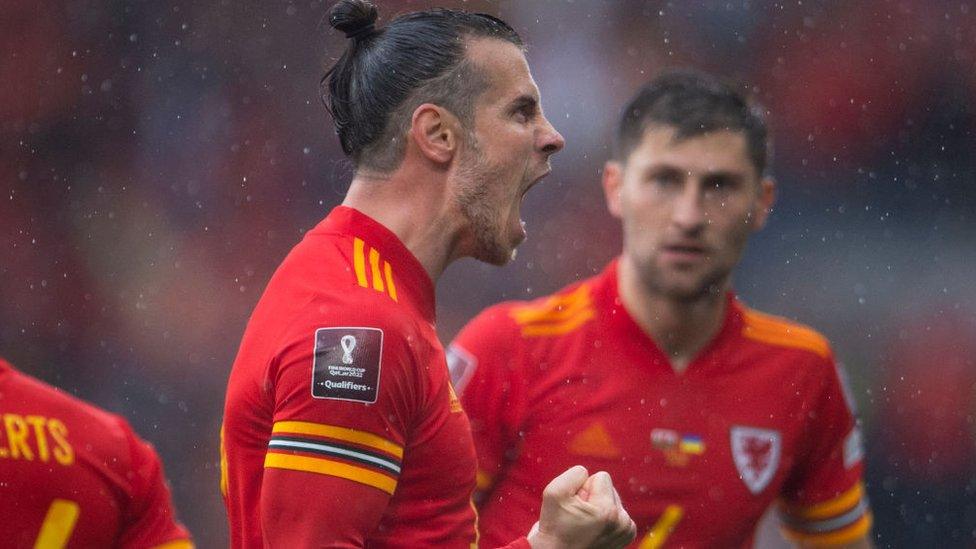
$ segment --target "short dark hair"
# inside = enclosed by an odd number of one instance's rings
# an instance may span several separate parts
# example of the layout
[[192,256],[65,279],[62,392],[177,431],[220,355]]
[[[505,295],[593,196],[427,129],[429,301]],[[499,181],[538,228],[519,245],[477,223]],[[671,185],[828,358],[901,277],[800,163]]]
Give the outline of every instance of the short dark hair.
[[681,140],[721,130],[741,131],[745,134],[749,157],[759,176],[764,175],[770,156],[765,114],[761,106],[731,84],[703,72],[685,69],[664,72],[644,86],[628,103],[621,116],[616,133],[614,157],[623,162],[642,140],[648,127],[656,125],[673,127],[676,131],[676,139]]
[[376,7],[366,0],[341,0],[329,11],[330,26],[346,33],[351,42],[341,57],[322,77],[323,101],[331,114],[343,149],[357,168],[363,166],[382,171],[391,171],[399,165],[404,151],[404,137],[409,127],[413,110],[419,105],[427,102],[439,105],[454,113],[466,127],[472,119],[474,103],[489,82],[465,57],[465,40],[469,38],[496,38],[524,48],[521,38],[508,24],[490,15],[445,9],[433,9],[401,15],[382,28],[374,27],[378,14]]

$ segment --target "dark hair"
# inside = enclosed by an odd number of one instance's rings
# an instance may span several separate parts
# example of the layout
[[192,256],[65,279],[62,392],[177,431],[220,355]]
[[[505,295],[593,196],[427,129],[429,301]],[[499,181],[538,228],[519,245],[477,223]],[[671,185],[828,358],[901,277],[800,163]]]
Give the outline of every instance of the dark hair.
[[331,26],[345,33],[350,42],[344,53],[323,77],[323,101],[331,114],[343,149],[357,167],[364,166],[381,171],[389,171],[399,166],[404,150],[404,137],[409,128],[413,109],[425,102],[438,104],[456,115],[466,127],[471,121],[475,101],[488,84],[487,79],[465,59],[465,39],[473,37],[495,38],[523,47],[520,37],[507,23],[489,15],[442,9],[434,9],[401,15],[382,28],[376,28],[377,8],[365,0],[341,0],[330,10],[329,21]]
[[617,160],[625,160],[642,140],[648,127],[655,125],[668,126],[676,129],[676,139],[681,140],[720,130],[742,131],[745,135],[750,159],[760,177],[765,173],[770,155],[767,139],[767,128],[763,109],[734,86],[706,73],[686,69],[666,71],[644,86],[631,100],[623,111],[617,130],[614,155]]

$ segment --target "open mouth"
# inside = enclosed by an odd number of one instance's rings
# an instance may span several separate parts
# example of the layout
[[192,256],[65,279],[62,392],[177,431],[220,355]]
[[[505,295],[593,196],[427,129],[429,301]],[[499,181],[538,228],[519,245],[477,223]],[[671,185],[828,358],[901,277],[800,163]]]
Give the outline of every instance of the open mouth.
[[526,234],[526,225],[525,221],[521,219],[521,207],[528,192],[531,189],[539,183],[547,176],[551,173],[551,169],[547,169],[544,173],[531,181],[521,192],[517,206],[517,213],[516,217],[522,237],[524,238]]
[[530,182],[525,188],[522,192],[521,197],[523,199],[530,189],[538,184],[546,177],[551,173],[551,169],[547,169],[545,172]]

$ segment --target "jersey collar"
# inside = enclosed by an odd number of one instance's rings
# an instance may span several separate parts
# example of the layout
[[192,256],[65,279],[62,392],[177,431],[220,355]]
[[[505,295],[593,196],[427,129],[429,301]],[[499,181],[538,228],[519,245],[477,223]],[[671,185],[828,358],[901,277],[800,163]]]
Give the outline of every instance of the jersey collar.
[[418,313],[430,323],[434,324],[436,307],[434,283],[420,262],[394,233],[377,221],[356,209],[341,205],[334,208],[327,217],[313,229],[313,233],[328,233],[360,238],[366,241],[393,265],[398,275],[398,292],[402,302],[403,296]]
[[[637,343],[642,347],[651,349],[654,357],[666,365],[667,369],[673,371],[667,356],[656,343],[636,322],[622,303],[618,287],[618,257],[611,261],[599,277],[601,280],[595,293],[606,299],[602,309],[608,312],[608,320],[625,339]],[[722,358],[728,345],[734,343],[737,334],[741,333],[743,325],[742,314],[742,305],[734,292],[730,290],[726,295],[727,305],[722,326],[717,334],[699,352],[686,369],[685,374],[705,368],[709,369],[729,363]]]

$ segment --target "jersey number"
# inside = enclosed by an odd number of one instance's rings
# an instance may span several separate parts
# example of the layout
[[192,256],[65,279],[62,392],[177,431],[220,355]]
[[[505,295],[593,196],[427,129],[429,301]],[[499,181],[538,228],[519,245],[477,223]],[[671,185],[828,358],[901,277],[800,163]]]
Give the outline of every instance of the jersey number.
[[49,507],[34,545],[34,549],[59,549],[65,547],[73,531],[80,512],[80,507],[76,502],[62,499],[55,499]]
[[662,515],[656,523],[640,542],[638,549],[659,549],[674,530],[683,516],[684,512],[682,507],[677,505],[668,505]]

